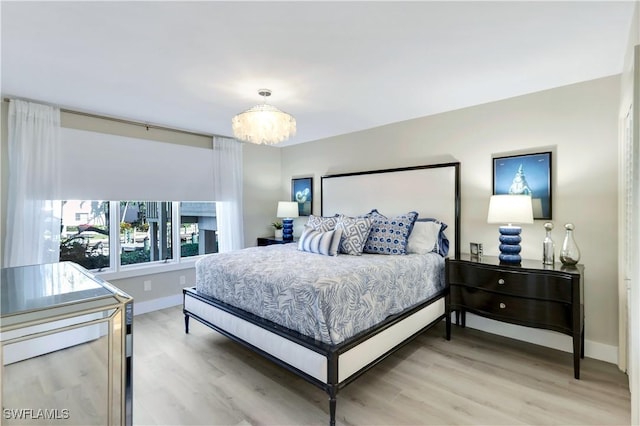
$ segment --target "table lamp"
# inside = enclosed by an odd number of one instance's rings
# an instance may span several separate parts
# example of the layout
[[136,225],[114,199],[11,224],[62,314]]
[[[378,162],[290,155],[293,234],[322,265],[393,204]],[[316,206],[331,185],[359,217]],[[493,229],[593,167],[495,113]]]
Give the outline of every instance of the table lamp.
[[293,202],[281,201],[278,203],[277,214],[277,218],[282,218],[283,228],[283,240],[288,241],[293,241],[293,218],[299,216],[298,209],[298,202]]
[[493,195],[490,200],[487,221],[490,224],[504,224],[499,229],[500,253],[499,258],[501,263],[512,264],[521,264],[521,258],[520,253],[521,249],[520,240],[521,227],[516,224],[529,224],[533,223],[533,212],[531,196],[525,195]]

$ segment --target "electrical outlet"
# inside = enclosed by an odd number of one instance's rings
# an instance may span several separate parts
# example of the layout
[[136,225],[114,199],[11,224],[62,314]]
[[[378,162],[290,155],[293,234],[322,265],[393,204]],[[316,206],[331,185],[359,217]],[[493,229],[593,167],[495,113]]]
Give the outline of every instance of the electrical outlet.
[[144,283],[144,291],[151,291],[152,287],[151,286],[151,281],[149,280],[145,280]]
[[181,285],[185,285],[186,283],[186,278],[183,274],[183,276],[180,276],[180,283]]

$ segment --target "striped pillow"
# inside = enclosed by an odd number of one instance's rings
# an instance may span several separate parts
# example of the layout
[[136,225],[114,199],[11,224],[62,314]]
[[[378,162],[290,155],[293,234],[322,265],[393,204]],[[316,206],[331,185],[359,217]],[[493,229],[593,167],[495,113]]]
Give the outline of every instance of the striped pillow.
[[298,244],[298,250],[330,256],[336,256],[338,253],[338,249],[342,232],[341,230],[334,230],[325,232],[317,231],[310,227],[305,226],[305,229],[299,239]]

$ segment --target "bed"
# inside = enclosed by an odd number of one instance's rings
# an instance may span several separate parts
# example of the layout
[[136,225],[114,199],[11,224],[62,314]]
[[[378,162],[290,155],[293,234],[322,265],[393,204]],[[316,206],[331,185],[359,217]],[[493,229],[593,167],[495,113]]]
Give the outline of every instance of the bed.
[[[189,332],[189,319],[193,318],[271,360],[327,392],[329,399],[329,425],[335,425],[338,391],[425,330],[445,319],[447,334],[451,324],[444,300],[447,290],[444,284],[444,259],[439,253],[409,253],[399,256],[366,253],[356,256],[345,254],[326,256],[297,249],[298,243],[246,249],[208,256],[198,261],[196,268],[196,286],[184,289],[185,332]],[[448,256],[458,256],[460,243],[460,166],[458,162],[402,168],[328,175],[321,178],[321,217],[329,218],[339,214],[348,217],[361,217],[366,212],[380,212],[390,216],[416,211],[418,218],[433,218],[447,224]],[[342,305],[335,305],[337,300],[347,301]]]

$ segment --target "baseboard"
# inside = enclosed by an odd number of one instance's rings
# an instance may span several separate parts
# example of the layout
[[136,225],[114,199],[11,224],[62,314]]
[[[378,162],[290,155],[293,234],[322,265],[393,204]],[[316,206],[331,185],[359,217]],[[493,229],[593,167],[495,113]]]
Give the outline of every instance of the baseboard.
[[134,315],[138,315],[179,305],[183,304],[183,297],[182,293],[173,295],[151,300],[147,301],[139,302],[134,301]]
[[[525,327],[497,321],[467,313],[466,320],[466,326],[472,328],[491,333],[556,349],[571,353],[573,352],[572,339],[570,336],[547,330]],[[618,350],[617,346],[609,345],[585,339],[585,357],[596,359],[611,363],[617,365],[618,354]]]

